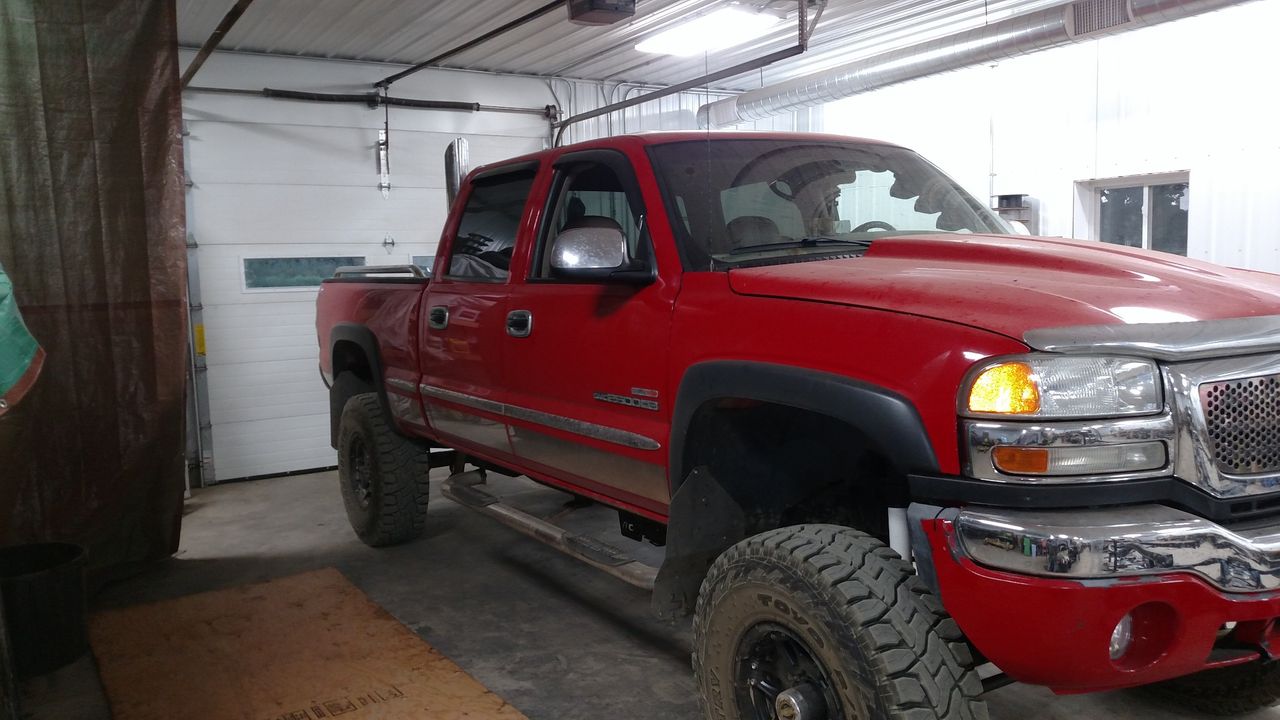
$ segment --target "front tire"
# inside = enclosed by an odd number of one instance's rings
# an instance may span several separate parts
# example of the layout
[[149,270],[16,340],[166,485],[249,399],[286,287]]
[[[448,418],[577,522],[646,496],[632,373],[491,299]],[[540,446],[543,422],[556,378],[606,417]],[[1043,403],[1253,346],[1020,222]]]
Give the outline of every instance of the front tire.
[[1259,661],[1248,664],[1208,670],[1146,686],[1150,693],[1168,702],[1214,716],[1231,716],[1244,714],[1280,703],[1280,661]]
[[343,409],[338,438],[339,481],[346,512],[352,528],[363,542],[374,547],[393,545],[419,537],[424,529],[429,490],[429,446],[398,434],[382,409],[377,393],[363,393],[350,398]]
[[801,525],[765,532],[742,541],[717,558],[702,586],[694,619],[694,668],[704,714],[708,720],[986,720],[988,714],[970,651],[958,628],[904,560],[878,540],[853,529],[829,525]]

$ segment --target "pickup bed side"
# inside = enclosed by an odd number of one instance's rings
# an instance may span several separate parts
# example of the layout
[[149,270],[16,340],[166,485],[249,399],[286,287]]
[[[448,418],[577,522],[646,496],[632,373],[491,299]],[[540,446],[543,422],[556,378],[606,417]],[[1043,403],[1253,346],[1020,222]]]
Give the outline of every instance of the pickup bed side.
[[406,435],[427,436],[427,428],[418,392],[417,349],[419,310],[430,282],[425,278],[340,277],[323,281],[317,300],[317,329],[320,373],[330,390],[331,444],[336,447],[339,419],[348,399],[357,394],[376,391],[383,406],[393,417],[397,429]]

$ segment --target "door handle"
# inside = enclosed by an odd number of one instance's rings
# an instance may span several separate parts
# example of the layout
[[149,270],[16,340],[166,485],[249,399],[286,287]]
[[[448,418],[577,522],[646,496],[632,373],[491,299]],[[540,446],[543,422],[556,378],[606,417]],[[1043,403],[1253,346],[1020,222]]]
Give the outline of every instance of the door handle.
[[428,325],[430,329],[441,330],[446,329],[448,325],[449,313],[448,308],[444,306],[436,306],[429,308]]
[[506,326],[507,334],[513,337],[520,338],[527,337],[531,334],[533,322],[531,311],[525,310],[516,310],[508,313],[506,321]]

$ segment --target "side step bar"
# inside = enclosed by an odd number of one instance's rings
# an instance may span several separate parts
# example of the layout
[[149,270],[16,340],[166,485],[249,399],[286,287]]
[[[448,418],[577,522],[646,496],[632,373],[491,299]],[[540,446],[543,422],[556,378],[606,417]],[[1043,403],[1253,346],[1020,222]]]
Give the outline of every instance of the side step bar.
[[481,472],[475,470],[452,475],[442,483],[441,492],[445,497],[502,523],[528,536],[607,573],[631,585],[649,591],[653,591],[658,569],[630,557],[622,550],[585,535],[572,533],[547,521],[506,504],[482,487],[485,478]]

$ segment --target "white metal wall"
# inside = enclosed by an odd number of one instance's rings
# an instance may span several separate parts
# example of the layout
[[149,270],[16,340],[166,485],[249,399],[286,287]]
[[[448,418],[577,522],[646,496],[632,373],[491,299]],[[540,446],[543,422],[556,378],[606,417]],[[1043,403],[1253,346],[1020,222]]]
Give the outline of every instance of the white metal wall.
[[[184,115],[188,129],[189,228],[196,243],[205,325],[215,478],[221,480],[334,465],[334,453],[328,445],[328,397],[318,374],[314,316],[315,289],[247,290],[243,283],[242,260],[248,257],[363,256],[368,264],[407,263],[412,255],[433,255],[446,211],[442,159],[445,145],[460,134],[468,138],[473,163],[479,164],[542,149],[547,133],[546,121],[531,115],[391,109],[391,192],[388,200],[380,195],[374,149],[384,112],[359,105],[336,105],[188,92],[184,97]],[[361,92],[396,68],[383,65],[216,53],[198,75],[193,85],[255,89],[266,87],[340,93]],[[510,106],[542,106],[553,102],[545,83],[535,80],[456,72],[424,72],[394,85],[394,95],[417,98],[460,100]],[[394,238],[395,248],[382,247],[386,237]]]
[[1218,12],[1008,61],[994,67],[973,68],[892,87],[825,106],[824,120],[827,131],[890,140],[913,148],[933,160],[979,198],[994,194],[1026,193],[1040,201],[1041,234],[1085,237],[1087,230],[1076,218],[1075,182],[1148,173],[1190,171],[1189,256],[1233,266],[1280,273],[1280,133],[1276,129],[1280,108],[1272,79],[1280,65],[1280,46],[1274,32],[1280,25],[1280,0],[1262,0]]

